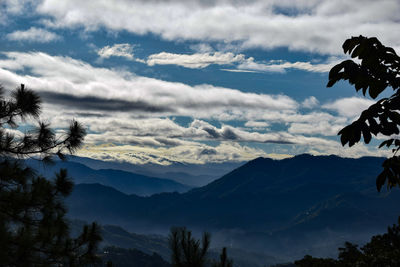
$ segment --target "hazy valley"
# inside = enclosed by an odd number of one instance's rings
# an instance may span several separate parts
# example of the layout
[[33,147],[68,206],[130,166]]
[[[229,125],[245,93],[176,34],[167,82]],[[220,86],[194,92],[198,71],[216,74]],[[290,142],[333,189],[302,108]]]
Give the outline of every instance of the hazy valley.
[[[342,158],[335,156],[322,156],[300,155],[289,159],[279,160],[259,158],[249,162],[205,186],[192,189],[184,193],[159,193],[146,197],[123,193],[103,181],[118,181],[116,174],[123,173],[126,180],[136,176],[126,172],[103,170],[94,171],[82,165],[70,162],[68,166],[73,178],[75,168],[79,167],[80,176],[75,179],[76,185],[72,195],[67,200],[70,218],[88,221],[96,221],[105,225],[117,225],[132,233],[141,234],[157,234],[164,236],[162,248],[150,249],[144,242],[142,248],[145,252],[153,251],[166,257],[166,236],[171,226],[186,226],[198,234],[204,231],[210,231],[213,236],[213,246],[218,247],[227,246],[232,250],[243,251],[242,256],[244,261],[249,260],[251,253],[257,253],[265,258],[269,258],[269,263],[274,263],[301,258],[305,254],[316,256],[333,256],[338,246],[343,245],[344,241],[365,242],[374,234],[384,232],[387,226],[396,222],[400,209],[396,204],[400,199],[399,192],[377,192],[374,183],[384,158],[365,157],[358,159]],[[142,190],[154,190],[154,178],[140,176],[143,180],[136,186]],[[102,179],[96,182],[96,175],[90,180],[82,179],[84,173],[97,173]],[[108,242],[121,246],[121,239]],[[64,163],[57,163],[54,168],[61,167]],[[135,190],[133,179],[131,190]]]

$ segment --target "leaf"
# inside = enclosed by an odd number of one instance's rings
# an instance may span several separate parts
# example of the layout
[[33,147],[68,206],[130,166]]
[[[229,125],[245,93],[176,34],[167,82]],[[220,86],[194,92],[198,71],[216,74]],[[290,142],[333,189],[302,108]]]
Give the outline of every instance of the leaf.
[[333,67],[332,68],[329,73],[329,78],[330,80],[335,78],[339,72],[343,69],[346,61],[344,61],[338,64]]
[[371,98],[375,99],[381,92],[385,90],[385,87],[380,84],[380,83],[375,80],[370,84],[369,90],[369,94],[371,97]]
[[388,114],[390,119],[395,123],[398,125],[400,125],[400,114],[396,112],[392,111],[394,112],[389,112],[389,114]]
[[381,189],[381,188],[384,184],[386,180],[386,168],[385,170],[381,172],[378,176],[376,180],[376,186],[379,193]]
[[372,137],[371,134],[368,129],[364,129],[364,127],[362,130],[364,141],[366,144],[370,144],[368,143],[370,142]]
[[341,135],[341,142],[343,147],[349,140],[349,129],[350,125],[348,126],[347,126],[341,130],[339,131],[338,135]]
[[356,47],[355,48],[351,54],[351,57],[354,58],[359,57],[362,53],[365,48],[365,46],[361,45],[359,45]]
[[384,141],[379,145],[379,149],[380,148],[386,145],[388,147],[390,147],[392,144],[394,140],[395,139],[389,139]]
[[374,134],[375,135],[377,135],[379,132],[379,128],[380,128],[375,119],[373,118],[368,118],[368,120],[370,132]]
[[360,42],[364,37],[360,35],[359,37],[353,37],[349,39],[348,39],[343,43],[342,47],[344,51],[344,53],[351,53],[351,52]]

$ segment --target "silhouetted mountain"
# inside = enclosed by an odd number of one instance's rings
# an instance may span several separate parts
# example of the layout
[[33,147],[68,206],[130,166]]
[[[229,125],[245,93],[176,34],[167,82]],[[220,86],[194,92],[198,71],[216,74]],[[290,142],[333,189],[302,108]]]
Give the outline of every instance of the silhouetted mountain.
[[173,180],[180,183],[194,187],[203,186],[219,178],[225,174],[246,163],[244,162],[229,162],[217,163],[195,164],[190,164],[175,162],[169,162],[169,165],[162,165],[153,163],[141,164],[134,164],[126,162],[103,161],[82,157],[70,156],[69,161],[81,163],[93,169],[117,169],[153,177]]
[[191,229],[216,232],[221,244],[228,242],[236,246],[246,246],[261,249],[279,250],[291,243],[292,249],[301,249],[301,243],[306,248],[305,240],[311,242],[311,233],[320,238],[330,235],[337,236],[337,240],[330,245],[337,247],[337,241],[349,236],[355,238],[368,238],[373,231],[384,231],[387,225],[392,224],[400,213],[400,192],[378,193],[375,187],[375,178],[380,171],[383,158],[366,157],[358,159],[341,158],[334,156],[319,156],[301,155],[290,159],[278,160],[259,158],[249,162],[206,186],[194,189],[184,194],[172,193],[163,193],[144,198],[132,195],[125,195],[111,188],[99,185],[78,185],[69,201],[71,216],[88,220],[97,220],[104,223],[118,224],[135,231],[165,232],[173,225],[184,225]]
[[146,196],[163,192],[183,192],[188,191],[191,187],[176,182],[171,180],[150,177],[126,171],[110,169],[103,169],[95,170],[77,162],[65,161],[56,161],[54,165],[45,165],[35,160],[27,160],[27,164],[32,166],[43,175],[47,177],[51,177],[61,168],[66,168],[68,171],[68,175],[73,179],[76,184],[85,183],[98,183],[106,186],[110,186],[126,194],[134,194],[142,196]]

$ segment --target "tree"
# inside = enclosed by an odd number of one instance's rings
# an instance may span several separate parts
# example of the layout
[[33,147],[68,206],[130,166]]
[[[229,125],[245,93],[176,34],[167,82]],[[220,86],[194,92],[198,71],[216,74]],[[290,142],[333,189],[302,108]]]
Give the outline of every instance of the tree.
[[337,261],[333,259],[329,258],[326,259],[322,258],[315,258],[309,255],[305,255],[303,259],[295,261],[295,265],[299,267],[337,267]]
[[400,157],[396,155],[400,149],[400,139],[392,136],[399,134],[400,116],[400,58],[393,48],[384,46],[377,38],[369,38],[360,36],[350,38],[344,42],[343,47],[344,53],[349,53],[351,57],[359,59],[359,63],[350,60],[346,60],[335,66],[330,71],[327,87],[331,87],[340,80],[346,80],[355,87],[356,91],[362,91],[363,95],[369,94],[371,98],[375,99],[386,89],[390,88],[395,92],[389,97],[385,97],[379,100],[361,113],[360,117],[355,121],[341,130],[338,134],[341,136],[341,142],[344,147],[347,143],[350,147],[359,142],[362,135],[364,143],[368,144],[371,141],[372,135],[376,136],[379,134],[390,137],[381,143],[379,148],[386,146],[387,148],[392,147],[393,156],[385,160],[383,164],[383,170],[377,178],[376,183],[378,192],[386,182],[389,189],[400,185]]
[[361,267],[378,266],[393,267],[400,266],[400,225],[393,225],[392,227],[388,227],[387,233],[380,235],[373,236],[369,242],[359,249],[357,245],[347,242],[345,244],[345,248],[339,248],[339,253],[338,260],[327,258],[314,258],[308,255],[304,256],[304,258],[295,262],[296,265],[300,267],[324,266],[331,267],[352,267],[356,266]]
[[[22,160],[28,157],[35,157],[41,160],[48,161],[55,155],[64,160],[66,152],[71,153],[81,146],[85,133],[83,128],[77,121],[72,121],[69,128],[64,134],[56,135],[54,131],[50,129],[49,124],[39,121],[41,106],[40,97],[34,92],[23,85],[13,91],[8,99],[4,96],[5,90],[0,86],[0,248],[0,261],[3,266],[44,266],[57,265],[78,266],[90,264],[97,261],[96,251],[101,238],[99,226],[95,223],[84,226],[82,233],[76,238],[69,237],[69,228],[65,216],[67,211],[62,200],[69,195],[73,188],[73,184],[65,169],[56,174],[52,181],[36,174],[34,170],[25,166]],[[15,133],[19,126],[29,118],[38,120],[38,127],[24,133]]]
[[200,244],[200,240],[195,239],[192,235],[191,231],[189,231],[184,227],[179,228],[172,228],[169,237],[169,241],[170,247],[172,251],[172,265],[175,267],[204,267],[207,260],[206,256],[210,243],[210,233],[204,233],[201,242],[201,247]]
[[359,250],[358,245],[350,243],[351,242],[345,242],[345,247],[343,248],[339,248],[339,253],[338,258],[340,263],[341,262],[343,267],[347,267],[358,266],[356,265],[360,263],[360,260],[363,256],[362,252]]
[[233,261],[229,259],[228,259],[227,255],[227,251],[226,247],[224,247],[220,256],[220,262],[214,262],[212,265],[212,267],[233,267]]
[[364,255],[363,262],[365,262],[365,266],[384,266],[389,267],[400,266],[400,224],[398,225],[393,225],[392,227],[388,227],[388,232],[382,235],[377,235],[372,237],[370,242],[363,246],[361,249]]
[[[169,237],[169,243],[172,253],[171,258],[172,266],[177,267],[202,267],[207,266],[208,260],[206,256],[210,245],[210,234],[206,232],[203,235],[201,242],[193,237],[191,231],[189,231],[184,227],[179,227],[177,228],[172,228]],[[232,260],[228,259],[227,252],[226,248],[224,247],[220,256],[220,261],[212,260],[212,267],[232,267],[233,265]]]

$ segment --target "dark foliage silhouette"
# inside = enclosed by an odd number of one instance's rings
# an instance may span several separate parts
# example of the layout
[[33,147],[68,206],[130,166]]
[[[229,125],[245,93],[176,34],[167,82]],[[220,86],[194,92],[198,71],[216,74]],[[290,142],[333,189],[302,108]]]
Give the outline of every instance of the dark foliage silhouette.
[[[348,144],[350,147],[359,142],[362,135],[364,143],[368,144],[371,141],[372,135],[376,136],[379,134],[390,137],[399,134],[400,116],[400,58],[393,48],[384,46],[377,38],[369,38],[362,36],[350,38],[344,42],[343,47],[344,53],[349,53],[352,58],[357,58],[359,63],[350,60],[346,60],[330,69],[328,87],[332,86],[340,80],[346,80],[355,87],[356,91],[361,91],[365,95],[368,93],[371,98],[375,99],[385,90],[391,88],[394,92],[392,96],[382,98],[361,113],[360,117],[355,121],[341,130],[338,134],[341,136],[341,141],[343,146]],[[392,147],[393,156],[387,159],[383,164],[383,170],[376,179],[376,186],[379,191],[386,182],[389,189],[400,185],[400,157],[396,155],[400,148],[400,139],[396,138],[389,138],[381,143],[379,147]]]
[[347,242],[346,242],[344,248],[339,248],[338,260],[327,258],[328,259],[318,258],[314,258],[308,255],[307,255],[302,259],[295,262],[296,265],[300,267],[318,266],[349,267],[358,266],[363,267],[374,266],[391,267],[400,266],[400,225],[394,225],[388,228],[387,234],[373,236],[369,242],[359,249],[357,245]]
[[220,261],[218,262],[214,262],[212,265],[212,267],[232,267],[233,265],[233,261],[229,259],[228,258],[227,254],[227,250],[225,246],[222,250],[220,257]]
[[[84,137],[86,132],[78,122],[72,121],[68,130],[63,135],[56,135],[54,131],[50,129],[49,124],[39,121],[41,106],[40,98],[36,93],[28,89],[23,84],[12,92],[10,98],[6,98],[4,89],[0,86],[0,214],[0,261],[3,266],[51,266],[55,265],[74,266],[81,266],[97,262],[96,250],[101,238],[99,227],[96,223],[84,226],[82,233],[75,238],[70,238],[68,223],[65,217],[67,211],[62,200],[72,192],[73,184],[69,178],[65,169],[61,169],[52,181],[37,175],[34,170],[25,166],[22,160],[28,157],[34,157],[48,162],[55,155],[65,160],[65,153],[71,153],[81,146]],[[38,127],[23,134],[13,134],[13,129],[16,129],[29,118],[35,119],[38,123]]]
[[[207,254],[210,244],[210,234],[206,232],[203,235],[201,241],[193,237],[191,231],[189,231],[184,227],[179,227],[175,228],[172,228],[169,237],[169,243],[172,254],[171,257],[172,267],[202,267],[209,266],[209,262],[210,262],[207,258]],[[228,259],[227,252],[226,248],[223,248],[220,257],[220,261],[212,260],[212,267],[232,267],[233,265],[232,260]]]
[[172,255],[171,259],[173,267],[201,267],[205,266],[207,259],[206,258],[210,243],[210,236],[208,233],[204,233],[201,242],[192,236],[192,233],[182,226],[181,228],[172,228],[170,233],[169,238],[170,247],[172,251]]
[[163,260],[161,256],[156,253],[149,255],[139,250],[135,249],[127,249],[115,247],[107,247],[103,249],[103,254],[102,258],[103,262],[107,262],[107,266],[128,267],[134,266],[147,267],[170,267],[171,265],[167,262]]

